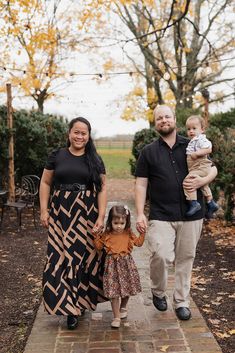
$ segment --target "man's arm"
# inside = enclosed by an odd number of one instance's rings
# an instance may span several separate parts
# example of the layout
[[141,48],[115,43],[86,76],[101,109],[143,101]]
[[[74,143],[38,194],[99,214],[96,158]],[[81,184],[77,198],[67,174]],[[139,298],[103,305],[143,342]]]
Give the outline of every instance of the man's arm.
[[217,169],[214,165],[213,167],[211,167],[210,171],[207,176],[203,177],[197,176],[193,176],[184,180],[183,185],[183,186],[188,192],[192,192],[200,188],[205,185],[209,184],[214,180],[217,175]]
[[141,233],[145,232],[147,228],[147,220],[144,214],[144,209],[146,198],[147,189],[148,183],[148,178],[137,177],[136,179],[135,188],[135,201],[137,217],[136,226],[137,231]]

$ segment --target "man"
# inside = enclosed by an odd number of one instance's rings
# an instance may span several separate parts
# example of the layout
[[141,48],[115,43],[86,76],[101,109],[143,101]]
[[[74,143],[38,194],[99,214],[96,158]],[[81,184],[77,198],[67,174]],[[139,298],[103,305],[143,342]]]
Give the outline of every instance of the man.
[[197,245],[201,232],[204,214],[204,208],[202,200],[202,193],[198,189],[198,201],[201,205],[201,209],[187,220],[186,215],[187,205],[183,190],[183,185],[190,192],[194,191],[202,186],[211,182],[217,176],[217,170],[214,166],[207,177],[194,177],[188,181],[183,181],[188,172],[186,160],[186,148],[189,140],[176,134],[176,119],[172,109],[165,105],[154,108],[155,128],[161,137],[143,148],[137,163],[136,172],[136,182],[135,197],[137,216],[136,228],[140,232],[146,231],[147,225],[147,220],[144,214],[144,208],[148,185],[150,203],[149,226],[147,239],[150,252],[150,275],[154,306],[161,311],[167,310],[166,291],[167,287],[168,267],[171,262],[175,264],[175,287],[173,295],[173,303],[177,317],[181,320],[188,320],[191,316],[189,298],[191,277],[191,273]]

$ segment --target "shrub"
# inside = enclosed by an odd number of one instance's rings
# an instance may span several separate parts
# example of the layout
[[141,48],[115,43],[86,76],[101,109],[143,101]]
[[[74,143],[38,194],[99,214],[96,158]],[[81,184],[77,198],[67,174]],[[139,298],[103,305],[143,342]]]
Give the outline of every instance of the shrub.
[[[30,112],[23,110],[14,112],[14,127],[13,131],[14,135],[14,155],[15,177],[15,182],[19,181],[22,175],[31,174],[41,175],[45,162],[50,151],[66,144],[66,140],[67,124],[55,116],[47,114],[43,114],[38,112]],[[1,141],[0,160],[0,171],[3,185],[7,183],[8,179],[8,146],[9,130],[7,127],[7,114],[6,107],[2,106],[0,108],[0,137]]]
[[214,184],[213,182],[211,185],[212,192],[214,196],[221,190],[224,192],[225,202],[225,219],[228,221],[232,221],[233,217],[234,202],[235,178],[235,168],[234,164],[235,156],[235,146],[234,129],[225,128],[223,132],[216,127],[212,126],[207,130],[207,135],[210,140],[213,141],[213,152],[211,156],[218,170],[218,174]]
[[145,128],[135,133],[132,146],[132,155],[134,156],[134,160],[132,157],[129,161],[129,163],[131,167],[131,174],[134,175],[136,166],[136,162],[138,158],[140,153],[144,146],[154,141],[158,135],[155,129],[151,128],[147,129]]

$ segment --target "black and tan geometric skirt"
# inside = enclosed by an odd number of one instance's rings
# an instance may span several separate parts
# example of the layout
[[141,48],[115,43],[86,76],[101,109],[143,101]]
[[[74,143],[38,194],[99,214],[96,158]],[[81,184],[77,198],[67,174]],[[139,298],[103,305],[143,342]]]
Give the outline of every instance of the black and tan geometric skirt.
[[48,240],[47,259],[43,275],[43,300],[46,311],[50,314],[61,315],[81,315],[81,309],[95,310],[98,302],[108,300],[104,297],[103,290],[103,285],[104,253],[95,250],[91,231],[98,215],[97,202],[97,198],[95,193],[89,190],[83,191],[66,191],[56,190],[53,195],[51,205],[48,235]]

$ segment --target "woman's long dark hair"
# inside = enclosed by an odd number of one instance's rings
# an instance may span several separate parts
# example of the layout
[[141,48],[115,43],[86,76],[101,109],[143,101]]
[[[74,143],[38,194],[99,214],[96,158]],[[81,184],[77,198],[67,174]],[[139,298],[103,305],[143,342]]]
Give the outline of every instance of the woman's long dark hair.
[[[100,175],[102,172],[102,165],[101,158],[98,154],[95,146],[91,136],[91,126],[88,120],[82,117],[79,117],[72,119],[69,124],[69,133],[73,127],[75,123],[80,122],[81,122],[87,125],[89,133],[89,139],[85,147],[85,154],[88,166],[89,167],[90,177],[92,184],[95,185],[95,188],[98,193],[101,190],[102,186],[102,181]],[[68,146],[69,148],[70,144],[69,138],[67,140],[67,148]]]

